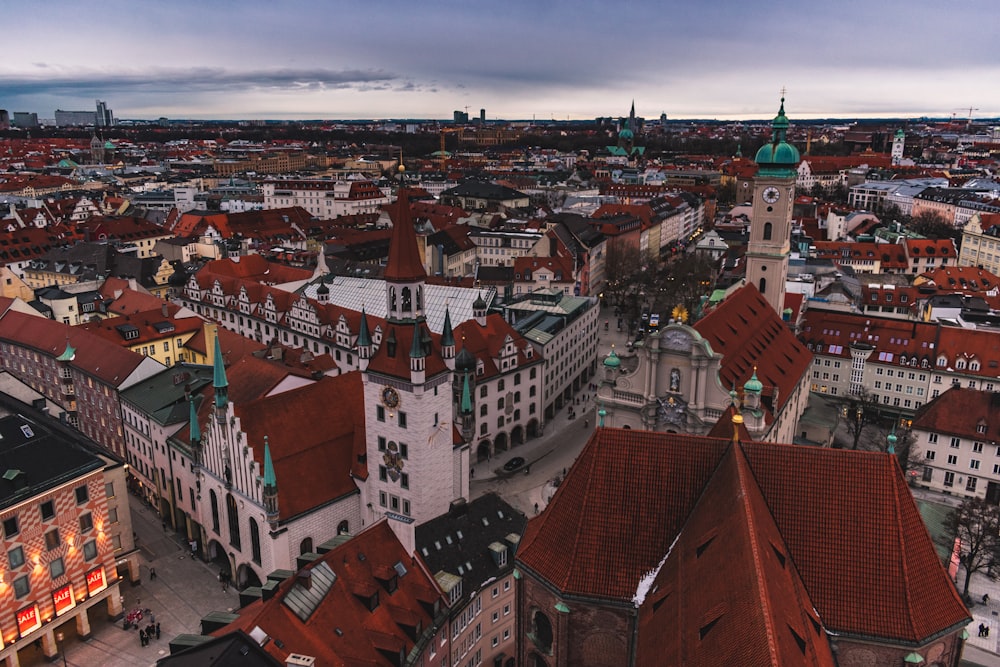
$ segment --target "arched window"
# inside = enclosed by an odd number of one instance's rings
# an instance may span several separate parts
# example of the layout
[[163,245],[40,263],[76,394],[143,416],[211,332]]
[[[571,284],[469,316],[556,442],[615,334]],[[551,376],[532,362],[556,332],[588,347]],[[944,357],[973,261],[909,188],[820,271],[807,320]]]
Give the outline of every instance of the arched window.
[[765,293],[766,289],[766,278],[762,277],[759,280],[759,291],[763,294]]
[[389,294],[390,292],[390,310],[395,312],[397,300],[396,291],[395,287],[390,287]]
[[531,616],[531,630],[530,637],[538,649],[543,653],[551,655],[552,651],[553,637],[553,633],[551,623],[546,615],[540,610],[536,609]]
[[259,529],[256,519],[250,518],[249,522],[251,542],[252,552],[252,560],[259,565],[261,562],[261,555]]
[[772,240],[772,234],[773,226],[771,222],[765,222],[763,229],[763,240]]
[[227,517],[229,529],[229,544],[237,549],[241,548],[238,512],[235,499],[231,494],[227,494],[226,498],[227,512]]
[[344,520],[339,523],[337,530],[337,535],[345,535],[349,534],[349,522],[346,520]]
[[313,543],[312,538],[305,538],[300,544],[300,555],[313,552]]
[[416,309],[421,311],[422,307],[422,289],[418,286],[415,291],[416,291]]
[[218,534],[220,531],[219,508],[216,494],[214,490],[210,490],[210,500],[212,516],[213,531]]
[[412,310],[412,304],[411,291],[409,287],[403,287],[401,292],[402,312],[407,313]]

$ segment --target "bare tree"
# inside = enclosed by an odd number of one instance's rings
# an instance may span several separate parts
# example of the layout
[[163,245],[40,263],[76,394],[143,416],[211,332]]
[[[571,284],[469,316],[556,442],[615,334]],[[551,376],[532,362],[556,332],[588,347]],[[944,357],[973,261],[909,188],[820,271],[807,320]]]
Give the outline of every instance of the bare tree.
[[863,388],[860,393],[851,396],[844,404],[842,415],[844,419],[845,427],[852,440],[852,449],[856,450],[863,435],[868,428],[878,422],[880,409],[877,399]]
[[949,534],[943,544],[952,549],[954,545],[951,540],[957,539],[959,543],[958,551],[960,563],[965,570],[965,577],[962,596],[968,602],[971,577],[973,573],[980,573],[995,581],[1000,573],[997,568],[1000,563],[1000,506],[991,504],[980,498],[969,498],[949,513],[945,521]]

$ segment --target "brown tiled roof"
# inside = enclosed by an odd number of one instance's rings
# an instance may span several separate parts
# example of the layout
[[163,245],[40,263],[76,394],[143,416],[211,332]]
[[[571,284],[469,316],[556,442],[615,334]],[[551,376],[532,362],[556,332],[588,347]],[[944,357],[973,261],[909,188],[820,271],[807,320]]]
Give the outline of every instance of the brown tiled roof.
[[[520,567],[567,595],[645,604],[639,621],[682,636],[644,639],[640,654],[648,650],[688,650],[696,640],[677,629],[700,629],[717,618],[729,629],[719,635],[719,651],[734,650],[736,638],[756,642],[756,655],[796,656],[791,635],[750,637],[751,632],[796,630],[821,635],[815,621],[833,633],[917,644],[966,624],[970,618],[941,564],[894,457],[873,453],[729,440],[630,430],[598,429],[543,514],[529,521],[517,559]],[[812,654],[786,661],[775,658],[769,664],[830,664],[815,639],[801,634]],[[719,664],[715,647],[704,647],[706,662],[667,661],[659,664]],[[671,619],[655,619],[658,609],[676,612]],[[658,586],[640,585],[644,577],[657,577]],[[664,585],[678,595],[661,596]],[[738,601],[751,601],[759,610]]]
[[383,275],[387,281],[408,282],[423,279],[426,275],[417,242],[409,199],[404,189],[398,195],[397,203],[393,207],[393,224],[390,242],[389,255]]
[[[407,553],[384,520],[373,525],[302,569],[302,575],[323,564],[333,570],[336,580],[304,622],[285,601],[294,587],[299,586],[296,576],[283,581],[272,599],[253,602],[239,611],[239,620],[215,632],[216,637],[240,628],[248,633],[257,626],[271,637],[281,639],[265,643],[263,648],[283,664],[291,652],[316,657],[316,665],[388,667],[398,662],[392,658],[401,654],[405,656],[415,647],[410,632],[416,636],[433,627],[434,617],[429,613],[437,604],[443,608],[447,604],[436,583],[418,558]],[[393,568],[399,562],[407,573],[397,579],[397,588],[390,594],[376,574],[384,568]],[[354,591],[374,591],[378,593],[378,606],[370,610],[366,601]]]
[[362,453],[365,449],[364,394],[361,384],[361,373],[354,372],[334,377],[327,377],[299,388],[240,404],[236,403],[235,408],[249,442],[253,444],[255,456],[263,471],[263,440],[267,435],[278,485],[280,517],[286,519],[359,491],[351,475],[359,447]]
[[652,582],[640,608],[636,665],[640,667],[667,665],[720,665],[733,663],[763,665],[836,665],[816,612],[740,447],[729,448]]
[[752,376],[755,366],[758,377],[765,387],[761,396],[772,397],[778,389],[776,412],[789,398],[812,362],[812,354],[794,335],[753,285],[748,285],[735,292],[710,313],[693,326],[711,345],[713,350],[724,355],[719,378],[724,387],[741,386]]
[[1000,393],[963,388],[955,385],[919,409],[913,421],[913,428],[921,430],[988,442],[1000,442]]

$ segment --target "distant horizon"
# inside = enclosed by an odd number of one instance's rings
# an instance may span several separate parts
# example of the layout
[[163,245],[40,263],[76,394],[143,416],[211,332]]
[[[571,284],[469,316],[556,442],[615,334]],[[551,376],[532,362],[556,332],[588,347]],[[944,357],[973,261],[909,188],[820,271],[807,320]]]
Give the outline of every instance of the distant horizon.
[[447,119],[453,110],[486,111],[487,119],[583,120],[625,116],[633,102],[638,116],[727,122],[773,118],[784,95],[790,120],[900,118],[1000,117],[1000,62],[995,53],[994,1],[968,0],[961,5],[961,38],[942,36],[943,21],[956,9],[932,0],[848,1],[808,5],[787,0],[762,4],[735,0],[695,3],[673,0],[632,0],[626,4],[585,0],[509,1],[502,6],[448,0],[316,3],[309,0],[145,3],[105,0],[100,9],[67,0],[47,0],[43,3],[17,3],[5,8],[5,50],[0,66],[0,109],[31,110],[48,119],[55,109],[91,110],[99,98],[122,119],[277,120]]

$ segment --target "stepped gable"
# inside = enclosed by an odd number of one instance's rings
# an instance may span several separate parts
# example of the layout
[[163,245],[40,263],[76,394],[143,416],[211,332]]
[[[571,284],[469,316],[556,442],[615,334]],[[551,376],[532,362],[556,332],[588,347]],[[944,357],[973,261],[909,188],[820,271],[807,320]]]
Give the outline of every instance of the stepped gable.
[[417,242],[412,213],[410,209],[407,189],[400,189],[397,201],[392,207],[391,217],[393,224],[390,240],[389,254],[384,273],[384,280],[391,282],[411,282],[423,280],[426,275]]
[[[358,455],[365,452],[365,437],[363,393],[360,373],[348,373],[337,377],[325,377],[316,382],[271,396],[243,402],[236,402],[230,390],[230,397],[259,465],[263,471],[263,440],[267,435],[278,484],[280,519],[288,519],[347,495],[359,492],[351,474]],[[227,370],[231,389],[236,389],[247,379],[238,367]]]
[[[434,611],[448,604],[421,561],[407,553],[383,519],[325,554],[282,582],[271,599],[256,601],[241,609],[237,620],[212,634],[218,637],[239,629],[249,634],[257,629],[281,641],[267,641],[262,648],[284,664],[290,653],[315,657],[317,665],[346,666],[371,666],[396,664],[395,656],[406,656],[414,649],[415,641],[434,626]],[[397,587],[390,593],[387,588],[391,581]]]
[[884,638],[902,642],[922,643],[942,632],[966,624],[971,618],[940,562],[895,457],[876,453],[760,443],[741,443],[748,462],[815,607],[828,631],[862,637]]
[[812,362],[812,353],[799,341],[771,307],[754,285],[747,285],[734,293],[706,316],[694,324],[694,328],[710,343],[713,350],[724,355],[718,378],[724,387],[741,386],[753,374],[755,366],[758,377],[764,385],[762,396],[774,396],[776,387],[779,394],[768,418],[769,422],[790,397]]
[[656,567],[683,526],[729,443],[726,439],[698,438],[698,447],[692,447],[688,436],[606,428],[595,432],[544,513],[530,520],[520,544],[518,561],[565,594],[616,600],[631,600],[642,576]]
[[[636,665],[640,666],[749,664],[762,665],[836,665],[820,621],[740,447],[731,445],[660,566],[643,578],[635,597],[640,606]],[[701,641],[689,640],[700,635]]]

